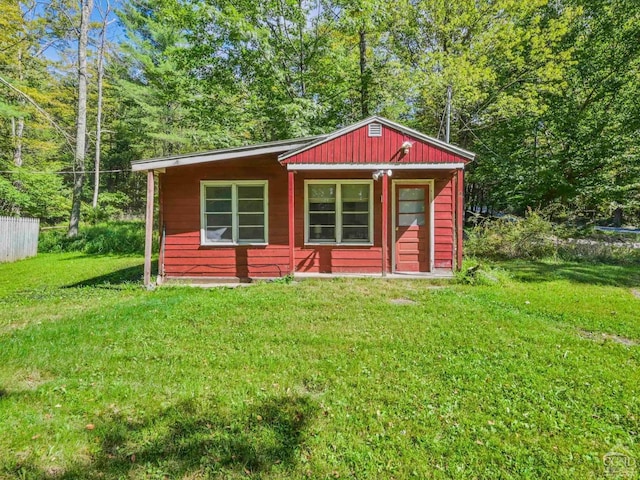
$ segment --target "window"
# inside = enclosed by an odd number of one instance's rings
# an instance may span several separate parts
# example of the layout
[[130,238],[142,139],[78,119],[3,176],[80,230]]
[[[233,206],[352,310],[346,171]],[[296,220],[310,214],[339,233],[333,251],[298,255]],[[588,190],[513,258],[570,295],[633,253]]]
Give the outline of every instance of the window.
[[267,181],[238,181],[236,182],[202,182],[201,190],[202,200],[202,221],[201,240],[203,244],[240,244],[267,243]]
[[305,202],[307,211],[306,222],[306,243],[372,244],[372,181],[363,180],[361,181],[310,181],[306,183]]

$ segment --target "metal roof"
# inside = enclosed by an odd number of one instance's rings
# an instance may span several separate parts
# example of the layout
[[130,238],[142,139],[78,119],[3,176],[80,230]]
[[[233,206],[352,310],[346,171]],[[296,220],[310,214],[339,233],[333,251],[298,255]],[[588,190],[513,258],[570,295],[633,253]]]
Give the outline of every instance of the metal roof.
[[272,153],[280,153],[299,148],[307,144],[326,137],[326,135],[308,137],[275,141],[246,146],[228,148],[202,152],[189,153],[180,155],[139,160],[131,162],[132,167],[132,171],[143,171],[161,169],[172,167],[219,161],[253,156],[257,156]]
[[366,119],[338,130],[331,134],[268,142],[252,145],[236,147],[164,157],[140,160],[131,162],[132,171],[142,171],[155,170],[179,166],[189,165],[256,156],[273,153],[279,153],[278,160],[282,162],[288,158],[371,123],[377,122],[416,138],[432,145],[470,160],[475,159],[475,154],[456,146],[437,139],[379,116],[373,116]]

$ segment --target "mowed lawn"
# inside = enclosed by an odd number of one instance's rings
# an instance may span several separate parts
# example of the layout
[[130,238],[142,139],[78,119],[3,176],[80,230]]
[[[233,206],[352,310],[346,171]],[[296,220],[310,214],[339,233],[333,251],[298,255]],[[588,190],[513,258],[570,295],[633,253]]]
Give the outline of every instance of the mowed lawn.
[[434,285],[424,281],[386,281],[375,279],[259,283],[246,288],[205,289],[169,286],[148,293],[140,287],[141,259],[137,257],[93,257],[76,254],[50,254],[0,267],[0,478],[186,478],[522,478],[587,479],[607,476],[603,456],[614,451],[630,459],[626,475],[637,475],[640,462],[640,268],[564,263],[504,263],[474,284]]

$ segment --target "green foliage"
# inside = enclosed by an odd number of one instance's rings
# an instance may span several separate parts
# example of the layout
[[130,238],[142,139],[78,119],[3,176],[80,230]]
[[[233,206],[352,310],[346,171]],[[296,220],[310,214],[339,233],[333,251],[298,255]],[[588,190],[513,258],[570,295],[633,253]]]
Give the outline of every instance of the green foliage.
[[608,242],[593,240],[563,242],[558,246],[557,253],[557,257],[564,260],[597,263],[602,263],[626,265],[634,265],[640,268],[640,249],[624,244],[615,244]]
[[[633,244],[637,236],[618,238],[589,230],[571,228],[553,223],[539,212],[529,211],[524,218],[512,216],[483,220],[467,231],[468,237],[465,242],[465,255],[472,258],[496,260],[513,259],[542,259],[557,258],[570,261],[582,261],[626,265],[640,265],[640,248],[635,248]],[[473,266],[459,274],[459,278],[462,282],[473,283],[486,276],[484,269]]]
[[513,258],[536,259],[545,258],[553,255],[557,250],[553,224],[547,220],[539,212],[529,212],[526,217],[522,218],[508,216],[496,219],[489,219],[481,222],[470,230],[468,238],[465,243],[465,254],[472,256],[493,259],[508,259]]
[[[309,280],[293,284],[261,282],[244,289],[164,287],[149,293],[141,288],[142,258],[69,254],[45,254],[29,260],[0,265],[0,477],[17,478],[147,479],[152,478],[260,478],[266,480],[314,478],[532,478],[581,479],[606,477],[602,456],[612,451],[640,458],[637,436],[640,374],[638,300],[631,290],[640,288],[639,268],[565,262],[511,261],[482,269],[500,276],[499,284],[453,285],[437,289],[427,282],[374,279]],[[402,298],[414,303],[393,303]]]
[[90,204],[82,204],[82,217],[87,222],[93,224],[117,220],[123,215],[131,203],[130,198],[122,192],[103,192],[99,197],[98,206],[94,209]]
[[[537,210],[552,204],[565,208],[567,219],[614,220],[632,224],[640,219],[640,16],[640,3],[635,0],[487,0],[451,2],[419,0],[325,0],[319,1],[139,0],[120,2],[118,16],[124,31],[117,44],[109,45],[104,90],[104,126],[102,168],[116,172],[101,174],[101,192],[125,194],[130,200],[127,211],[142,211],[144,178],[129,171],[131,160],[323,133],[360,119],[365,111],[390,117],[441,139],[447,86],[453,89],[451,141],[479,154],[467,169],[467,204],[474,208],[523,215],[529,208]],[[72,175],[35,183],[25,173],[70,170],[73,139],[65,136],[74,126],[74,57],[77,5],[67,0],[54,0],[37,9],[21,8],[17,2],[2,0],[0,67],[2,77],[36,102],[47,116],[6,85],[0,85],[0,168],[3,172],[24,169],[24,175],[0,173],[0,207],[3,212],[26,212],[54,224],[69,207],[65,199]],[[123,208],[107,199],[97,211],[88,213],[92,221],[103,221]],[[89,131],[95,123],[95,85],[90,84]],[[87,158],[92,158],[91,133]]]
[[0,214],[7,215],[19,214],[21,216],[40,218],[43,223],[54,223],[62,221],[67,217],[70,204],[69,192],[63,183],[63,178],[52,171],[48,174],[34,173],[25,168],[4,176],[0,174]]
[[39,251],[44,253],[51,252],[82,252],[90,254],[144,254],[145,233],[143,222],[110,222],[94,225],[85,225],[77,237],[69,238],[63,229],[53,229],[42,232],[39,241]]

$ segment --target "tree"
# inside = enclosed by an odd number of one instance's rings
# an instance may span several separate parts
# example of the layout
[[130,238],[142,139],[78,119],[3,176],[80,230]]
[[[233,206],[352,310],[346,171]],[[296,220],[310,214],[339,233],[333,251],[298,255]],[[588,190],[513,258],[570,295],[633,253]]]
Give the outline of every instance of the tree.
[[85,155],[87,127],[87,50],[90,16],[93,9],[93,0],[81,0],[80,22],[78,40],[78,92],[76,126],[76,139],[74,162],[74,179],[72,203],[68,233],[68,237],[74,237],[78,235],[81,207],[81,202],[85,173]]
[[97,102],[96,125],[95,155],[94,168],[94,187],[92,207],[97,209],[100,184],[101,142],[102,132],[102,117],[103,95],[104,62],[107,31],[108,26],[110,22],[109,17],[111,10],[110,4],[107,0],[106,10],[102,13],[102,25],[97,55],[98,55],[97,64]]

